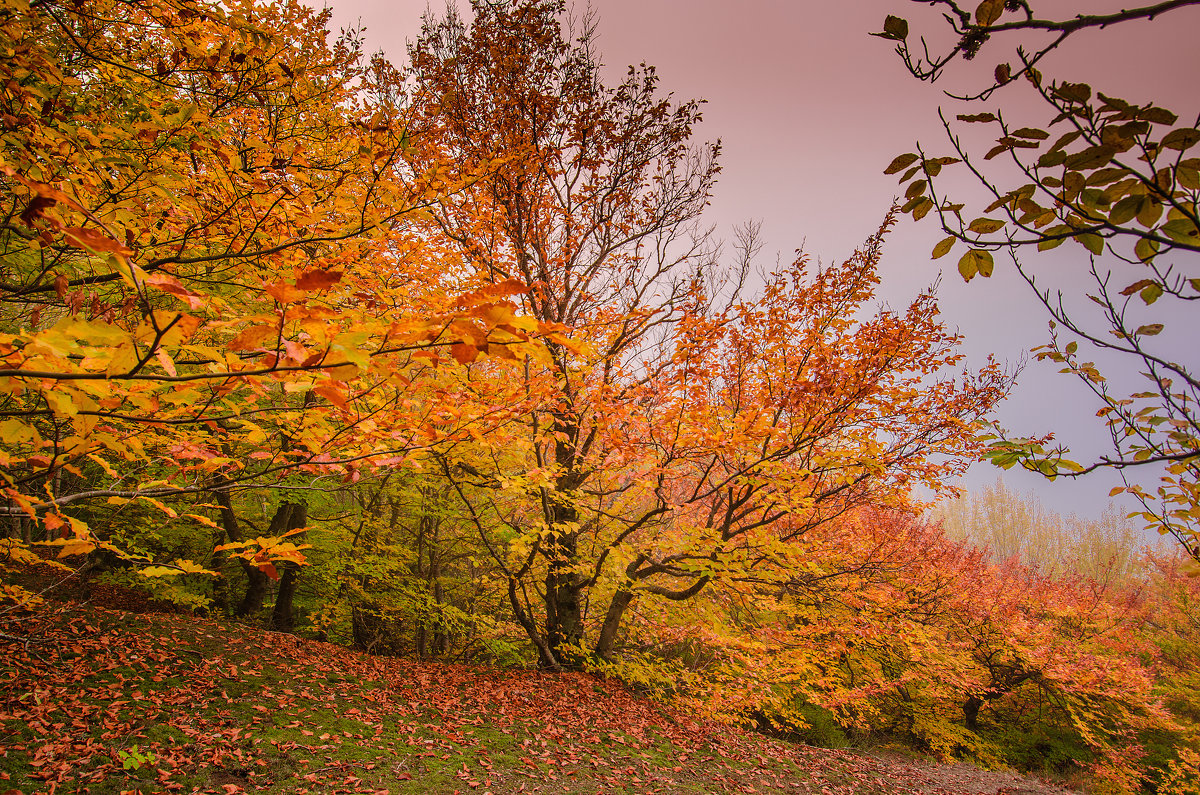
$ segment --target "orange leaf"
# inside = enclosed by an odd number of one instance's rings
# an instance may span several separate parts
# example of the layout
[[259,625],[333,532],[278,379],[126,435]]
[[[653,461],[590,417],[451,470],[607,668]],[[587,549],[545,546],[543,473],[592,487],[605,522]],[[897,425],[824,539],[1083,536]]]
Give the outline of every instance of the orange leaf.
[[320,268],[303,273],[297,280],[296,287],[301,290],[311,291],[327,289],[341,280],[343,276],[343,271],[327,271]]
[[255,325],[245,329],[227,344],[227,348],[232,351],[248,351],[260,348],[267,339],[276,335],[276,330],[273,326],[261,325]]
[[461,364],[465,364],[473,362],[478,357],[479,349],[474,346],[467,343],[456,343],[450,346],[451,355]]
[[189,308],[196,309],[205,305],[205,299],[187,288],[175,277],[166,273],[158,272],[146,276],[145,283],[150,286],[169,294],[173,295],[188,304]]
[[63,229],[63,233],[72,245],[100,254],[112,253],[125,257],[131,256],[133,252],[123,244],[107,235],[92,229],[81,227],[70,227]]
[[285,282],[281,281],[264,287],[265,292],[281,304],[288,304],[304,297],[305,291]]
[[493,302],[499,298],[520,294],[526,292],[526,286],[523,282],[513,279],[486,286],[478,290],[463,294],[456,299],[455,305],[461,307],[471,307]]
[[326,399],[331,403],[339,408],[343,409],[347,407],[347,401],[344,389],[332,384],[323,384],[314,387],[312,391],[316,394]]

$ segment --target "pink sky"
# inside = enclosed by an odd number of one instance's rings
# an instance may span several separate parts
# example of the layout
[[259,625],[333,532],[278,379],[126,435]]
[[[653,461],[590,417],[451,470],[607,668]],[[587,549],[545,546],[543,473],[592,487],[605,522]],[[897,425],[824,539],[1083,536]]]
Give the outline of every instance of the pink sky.
[[[645,62],[657,66],[662,88],[678,97],[707,99],[700,137],[723,139],[722,174],[708,219],[722,231],[750,218],[763,221],[765,263],[790,259],[798,246],[825,260],[842,258],[875,229],[897,192],[896,180],[881,173],[893,156],[911,150],[917,140],[934,152],[946,149],[937,114],[942,89],[910,78],[887,41],[870,37],[889,13],[908,17],[915,33],[940,31],[940,19],[923,3],[898,0],[593,0],[603,61],[620,73],[627,64]],[[955,256],[932,262],[928,252],[943,235],[928,218],[924,223],[902,222],[891,237],[884,263],[884,299],[897,307],[947,269],[940,291],[945,316],[967,336],[967,351],[977,363],[990,352],[1011,362],[1046,339],[1046,320],[1028,290],[999,259],[996,276],[964,285],[954,268]],[[1107,31],[1084,31],[1044,62],[1047,76],[1083,82],[1131,101],[1156,101],[1190,120],[1200,108],[1194,82],[1200,71],[1200,6],[1175,12],[1154,23],[1138,22]],[[1084,455],[1106,450],[1104,430],[1091,418],[1096,405],[1073,379],[1046,365],[1031,364],[999,417],[1008,428],[1030,435],[1052,430]],[[405,42],[417,36],[426,0],[329,0],[337,27],[362,22],[369,50],[382,50],[397,64],[405,60]],[[1052,482],[1010,469],[1005,482],[1020,490],[1034,490],[1053,510],[1098,516],[1116,479],[1105,472],[1080,482]],[[1037,261],[1040,270],[1056,276],[1064,290],[1079,289],[1081,260],[1063,247]],[[1058,17],[1123,8],[1119,0],[1042,0],[1032,3],[1041,16]],[[1011,47],[1002,39],[987,44],[971,72],[988,74],[997,60],[1009,60]],[[1021,85],[996,96],[1015,117],[1032,106],[1021,100]],[[967,486],[991,482],[1000,471],[982,463],[973,467]],[[1021,117],[1034,126],[1044,123],[1041,114]]]

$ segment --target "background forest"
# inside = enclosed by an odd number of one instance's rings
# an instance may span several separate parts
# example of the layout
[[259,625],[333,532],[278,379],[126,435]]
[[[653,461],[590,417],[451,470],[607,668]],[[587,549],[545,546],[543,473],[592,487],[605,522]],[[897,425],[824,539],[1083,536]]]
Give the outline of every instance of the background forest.
[[[934,177],[970,156],[899,155],[888,170],[900,175],[906,196],[846,261],[763,267],[753,224],[720,240],[703,218],[719,172],[720,145],[696,140],[701,103],[674,98],[646,65],[611,80],[601,68],[591,19],[552,0],[487,3],[428,17],[403,66],[365,54],[356,32],[328,33],[329,14],[289,2],[0,0],[0,42],[8,72],[0,86],[0,566],[0,628],[8,638],[62,586],[126,587],[187,610],[390,655],[604,673],[657,697],[783,736],[825,745],[898,741],[930,754],[1071,776],[1100,792],[1200,792],[1200,618],[1195,379],[1153,345],[1165,324],[1126,322],[1127,306],[1194,300],[1200,287],[1184,268],[1198,247],[1196,131],[1169,112],[1042,80],[1033,57],[994,73],[998,85],[1025,78],[1074,130],[1059,138],[982,113],[963,122],[1001,125],[996,154],[1034,152],[1028,186],[993,191],[997,201],[976,220],[936,192]],[[895,310],[877,300],[886,234],[901,215],[940,217],[965,278],[991,275],[994,251],[1072,243],[1145,269],[1127,288],[1092,266],[1107,328],[1094,331],[1045,306],[1066,330],[1039,353],[1094,386],[1115,451],[1092,464],[1071,462],[1049,439],[1014,438],[989,422],[1017,376],[998,361],[970,370],[929,289]],[[1111,511],[1096,521],[1057,517],[1002,485],[956,500],[955,478],[982,456],[1056,477],[1116,466],[1143,507],[1138,525]],[[932,67],[907,53],[908,22],[889,16],[883,30],[917,77],[932,78],[957,55],[974,56],[997,24],[1018,29],[1026,3],[988,2],[951,21],[959,46]],[[1075,337],[1141,361],[1151,386],[1125,395],[1084,360]],[[30,565],[57,569],[46,588],[21,574]],[[1143,523],[1171,543],[1145,546]]]

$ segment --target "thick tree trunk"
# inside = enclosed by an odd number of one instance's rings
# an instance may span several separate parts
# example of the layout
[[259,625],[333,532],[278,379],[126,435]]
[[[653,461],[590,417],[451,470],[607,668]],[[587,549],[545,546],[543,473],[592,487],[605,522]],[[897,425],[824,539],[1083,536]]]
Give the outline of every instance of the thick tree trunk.
[[[575,568],[577,561],[577,540],[573,531],[563,533],[555,538],[551,547],[553,551],[545,579],[546,638],[549,646],[560,665],[569,668],[576,668],[583,664],[579,649],[583,640],[582,589],[581,577]],[[554,525],[560,527],[563,520],[574,522],[575,511],[568,509],[560,512],[560,521]]]

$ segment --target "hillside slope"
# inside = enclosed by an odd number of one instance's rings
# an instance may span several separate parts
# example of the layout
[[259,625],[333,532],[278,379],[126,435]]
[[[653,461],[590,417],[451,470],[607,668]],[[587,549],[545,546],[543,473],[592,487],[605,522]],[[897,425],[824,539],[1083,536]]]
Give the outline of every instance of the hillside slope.
[[1036,782],[967,767],[898,762],[852,753],[796,746],[681,715],[631,694],[619,683],[581,674],[554,675],[370,657],[335,646],[182,616],[127,613],[67,602],[49,613],[7,625],[0,639],[0,737],[0,793],[64,792],[491,793],[708,793],[712,792],[881,793],[1064,793]]

